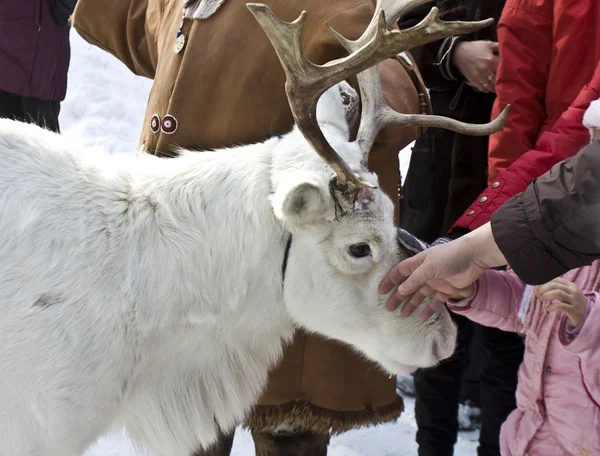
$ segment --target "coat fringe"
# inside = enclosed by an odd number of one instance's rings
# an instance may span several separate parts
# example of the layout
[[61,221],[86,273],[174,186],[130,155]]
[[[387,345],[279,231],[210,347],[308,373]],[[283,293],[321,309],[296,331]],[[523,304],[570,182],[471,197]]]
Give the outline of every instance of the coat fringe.
[[376,425],[397,420],[404,410],[404,400],[399,396],[393,403],[380,408],[371,407],[357,412],[343,412],[324,409],[304,401],[298,401],[278,406],[256,406],[244,422],[244,427],[255,432],[270,432],[284,423],[292,423],[294,427],[300,427],[303,432],[310,432],[322,435],[336,435],[359,427]]

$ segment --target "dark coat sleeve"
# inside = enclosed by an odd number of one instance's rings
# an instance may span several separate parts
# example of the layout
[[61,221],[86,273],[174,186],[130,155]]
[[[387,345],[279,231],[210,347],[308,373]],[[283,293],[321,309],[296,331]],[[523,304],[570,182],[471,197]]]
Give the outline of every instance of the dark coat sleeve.
[[532,181],[524,192],[512,198],[492,216],[491,222],[494,239],[510,265],[524,282],[534,285],[542,284],[559,276],[570,270],[589,264],[600,257],[600,141],[594,141],[574,156],[557,164],[538,179]]
[[[411,49],[412,54],[427,87],[434,90],[446,90],[458,87],[464,78],[460,72],[452,63],[453,51],[457,43],[470,38],[466,36],[451,37]],[[465,20],[465,8],[464,3],[453,0],[435,0],[427,3],[411,10],[398,23],[400,29],[406,29],[418,24],[430,11],[434,6],[439,8],[441,18],[447,21]]]
[[59,25],[66,25],[69,23],[69,19],[73,13],[77,2],[77,0],[50,0],[54,17],[56,21]]

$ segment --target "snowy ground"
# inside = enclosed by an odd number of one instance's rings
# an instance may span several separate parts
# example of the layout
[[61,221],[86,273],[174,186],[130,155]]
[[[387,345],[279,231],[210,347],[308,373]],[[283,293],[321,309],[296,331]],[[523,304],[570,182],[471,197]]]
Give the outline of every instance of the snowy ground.
[[[73,53],[70,73],[68,97],[63,104],[60,120],[63,134],[76,137],[89,143],[109,150],[114,153],[135,153],[145,105],[152,81],[132,75],[124,66],[111,56],[88,45],[73,31],[72,39]],[[396,423],[370,428],[355,430],[333,439],[329,451],[329,456],[410,456],[418,454],[415,439],[414,401],[408,397],[406,401],[406,411]],[[142,456],[131,445],[123,433],[115,433],[102,438],[85,456]],[[237,430],[232,456],[254,456],[253,442],[248,432]],[[477,432],[460,434],[455,454],[462,456],[475,455]],[[408,148],[400,154],[404,175],[408,165],[410,152]]]

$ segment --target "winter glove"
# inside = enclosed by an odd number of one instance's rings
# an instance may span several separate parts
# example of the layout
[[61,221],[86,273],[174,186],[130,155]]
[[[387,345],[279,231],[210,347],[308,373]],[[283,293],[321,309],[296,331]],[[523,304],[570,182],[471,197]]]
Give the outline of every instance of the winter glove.
[[397,228],[397,237],[399,245],[409,256],[413,256],[433,246],[450,242],[451,240],[450,238],[442,237],[435,240],[432,244],[428,244],[420,240],[405,230],[401,228]]

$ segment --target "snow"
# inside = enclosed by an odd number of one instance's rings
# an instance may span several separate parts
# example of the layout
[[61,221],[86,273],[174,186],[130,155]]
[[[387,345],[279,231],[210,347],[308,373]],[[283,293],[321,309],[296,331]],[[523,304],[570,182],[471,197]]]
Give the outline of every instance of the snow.
[[[63,134],[115,153],[135,154],[147,99],[151,88],[151,81],[134,75],[122,64],[110,55],[87,44],[73,31],[72,36],[72,59],[69,77],[69,88],[67,97],[62,106],[60,121]],[[416,427],[414,415],[414,398],[405,398],[406,410],[397,422],[373,427],[354,430],[333,438],[330,445],[329,456],[417,456],[417,446],[415,440]],[[103,437],[87,452],[85,456],[145,456],[132,446],[124,431],[118,431]],[[238,428],[231,456],[251,456],[255,454],[251,434]],[[477,432],[460,433],[455,453],[464,456],[475,455]],[[400,153],[402,171],[404,176],[410,159],[410,146]]]

